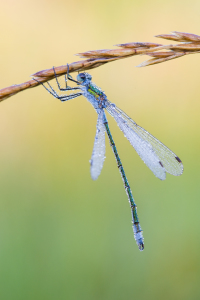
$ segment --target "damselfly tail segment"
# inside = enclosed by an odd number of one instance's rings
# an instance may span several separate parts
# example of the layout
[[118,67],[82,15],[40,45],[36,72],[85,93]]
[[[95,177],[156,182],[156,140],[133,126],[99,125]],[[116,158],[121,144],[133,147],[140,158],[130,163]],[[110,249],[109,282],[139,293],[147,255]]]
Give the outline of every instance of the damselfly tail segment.
[[110,131],[106,117],[105,115],[105,121],[104,123],[106,130],[110,143],[111,146],[116,159],[117,165],[121,175],[128,198],[130,205],[132,213],[132,220],[134,235],[134,237],[138,246],[141,251],[144,249],[144,241],[141,227],[139,223],[139,219],[137,213],[137,207],[134,200],[126,175],[123,167],[115,144]]

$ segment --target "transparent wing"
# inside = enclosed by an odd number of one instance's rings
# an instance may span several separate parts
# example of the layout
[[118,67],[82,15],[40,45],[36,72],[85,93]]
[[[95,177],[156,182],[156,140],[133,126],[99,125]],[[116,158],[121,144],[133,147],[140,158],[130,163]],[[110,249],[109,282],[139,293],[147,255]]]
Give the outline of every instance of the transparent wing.
[[105,133],[104,118],[104,114],[103,110],[98,114],[97,127],[95,139],[92,155],[90,162],[91,168],[90,167],[91,176],[93,180],[96,180],[100,174],[102,169],[105,157]]
[[162,180],[164,180],[166,176],[165,172],[169,173],[176,176],[181,175],[183,171],[183,166],[181,161],[178,156],[143,128],[139,126],[129,117],[121,110],[109,101],[106,109],[115,119],[118,125],[126,137],[139,155],[145,163],[155,175]]

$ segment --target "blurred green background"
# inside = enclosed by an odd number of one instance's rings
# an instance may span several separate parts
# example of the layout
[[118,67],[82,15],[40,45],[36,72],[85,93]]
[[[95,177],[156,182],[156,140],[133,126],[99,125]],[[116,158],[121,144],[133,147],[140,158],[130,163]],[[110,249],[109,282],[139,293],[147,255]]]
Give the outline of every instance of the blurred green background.
[[[97,181],[93,182],[90,176],[89,165],[95,135],[97,115],[91,105],[82,97],[63,103],[52,97],[41,87],[27,90],[0,103],[0,300],[60,299],[142,299],[200,299],[200,223],[199,219],[200,201],[199,175],[200,165],[199,155],[200,147],[200,92],[199,88],[200,55],[196,54],[146,68],[134,68],[148,57],[139,56],[114,62],[91,71],[95,83],[105,91],[110,101],[114,102],[139,124],[163,142],[181,158],[184,164],[184,174],[178,178],[168,174],[165,182],[158,180],[144,164],[125,138],[113,120],[108,116],[111,131],[113,135],[138,207],[138,212],[145,239],[145,250],[140,253],[135,242],[131,226],[131,215],[129,205],[111,148],[106,140],[106,159],[102,173]],[[0,88],[28,81],[31,73],[79,60],[74,54],[82,51],[109,48],[118,43],[135,42],[169,42],[153,37],[158,34],[169,33],[174,30],[200,34],[199,1],[135,1],[129,0],[119,1],[65,0],[49,1],[1,0],[0,5],[1,50],[0,61]]]

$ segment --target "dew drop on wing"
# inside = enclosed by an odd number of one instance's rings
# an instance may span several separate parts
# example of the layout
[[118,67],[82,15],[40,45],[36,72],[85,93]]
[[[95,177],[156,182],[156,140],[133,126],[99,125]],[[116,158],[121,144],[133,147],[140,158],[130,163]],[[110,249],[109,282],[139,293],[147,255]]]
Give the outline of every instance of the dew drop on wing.
[[105,133],[104,118],[104,114],[103,110],[98,114],[97,127],[94,144],[92,155],[90,163],[90,170],[92,179],[95,180],[97,179],[101,172],[105,158]]
[[114,110],[111,105],[106,108],[109,113],[113,116],[117,123],[119,127],[122,131],[133,147],[145,163],[154,174],[156,176],[160,179],[163,180],[167,177],[166,176],[165,168],[161,166],[159,162],[160,160],[159,158],[154,151],[152,145],[147,141],[140,136],[138,134],[129,124],[130,121],[129,121],[128,117],[125,118],[126,115],[120,110],[116,107]]
[[[126,132],[127,139],[129,135],[127,133],[127,127],[129,128],[128,133],[130,132],[130,137],[132,137],[129,141],[135,149],[142,159],[156,176],[162,180],[164,180],[166,176],[165,172],[167,172],[175,176],[180,176],[183,172],[183,165],[179,157],[152,135],[143,128],[136,124],[136,122],[134,121],[121,110],[116,106],[114,109],[110,101],[108,99],[106,110],[114,117],[117,122],[119,127],[124,133]],[[122,119],[126,121],[126,124],[123,125]],[[163,168],[159,162],[159,161],[163,164]]]

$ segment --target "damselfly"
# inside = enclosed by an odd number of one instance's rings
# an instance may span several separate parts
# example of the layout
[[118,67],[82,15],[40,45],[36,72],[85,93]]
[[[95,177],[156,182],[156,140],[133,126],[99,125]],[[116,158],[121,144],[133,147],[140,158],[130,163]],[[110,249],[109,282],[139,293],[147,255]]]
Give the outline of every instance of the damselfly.
[[[40,82],[51,95],[63,102],[83,95],[92,104],[98,115],[96,133],[92,155],[90,162],[90,166],[91,176],[94,181],[100,175],[105,157],[105,131],[107,134],[117,162],[117,165],[121,174],[125,189],[127,194],[131,209],[134,237],[138,246],[141,251],[144,249],[144,241],[142,232],[137,213],[137,208],[128,181],[109,128],[107,119],[105,114],[105,110],[115,119],[119,127],[141,158],[154,174],[157,177],[163,181],[166,177],[166,172],[176,176],[181,175],[183,171],[183,166],[180,158],[153,136],[137,124],[114,104],[110,102],[104,92],[92,82],[92,76],[87,73],[79,73],[76,81],[69,74],[69,66],[67,74],[65,77],[65,87],[61,88],[54,68],[53,67],[58,89],[64,93],[64,95],[59,95],[51,85],[47,81],[48,87]],[[66,84],[68,80],[75,82],[78,85],[75,87],[71,87]],[[72,90],[80,90],[77,92],[69,94],[65,93]]]

